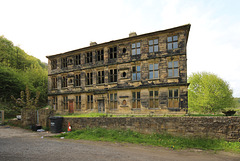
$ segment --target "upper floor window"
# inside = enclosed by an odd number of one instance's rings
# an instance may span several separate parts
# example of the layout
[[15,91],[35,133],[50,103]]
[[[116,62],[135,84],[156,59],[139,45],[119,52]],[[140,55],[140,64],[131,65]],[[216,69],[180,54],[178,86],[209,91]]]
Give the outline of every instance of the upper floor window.
[[97,50],[97,61],[103,61],[104,59],[104,50],[103,49],[101,50]]
[[170,61],[172,62],[168,62],[168,77],[178,77],[179,75],[179,68],[178,61]]
[[104,71],[98,71],[97,76],[97,84],[100,84],[104,83]]
[[158,108],[159,106],[159,102],[158,91],[149,91],[149,108]]
[[68,64],[67,63],[67,58],[65,57],[66,58],[62,58],[61,61],[61,68],[66,68]]
[[149,40],[149,53],[156,52],[158,52],[158,39],[153,39],[155,40]]
[[109,82],[117,82],[117,69],[111,69],[110,72]]
[[168,107],[177,108],[179,107],[179,94],[178,89],[169,89],[168,102]]
[[141,102],[140,92],[132,92],[132,108],[136,108],[134,109],[139,108],[140,108],[140,103],[141,105],[140,100]]
[[159,68],[158,70],[158,64],[157,63],[155,64],[149,64],[149,79],[154,79],[158,78],[158,76],[159,70],[158,72]]
[[54,77],[52,79],[52,89],[56,89],[57,87],[57,79],[58,78]]
[[113,93],[115,94],[110,94],[110,109],[117,109],[117,93]]
[[62,78],[62,87],[67,87],[67,78],[68,77],[64,76]]
[[76,87],[81,86],[81,74],[76,74],[75,77],[75,85]]
[[86,55],[86,63],[91,63],[92,61],[92,52],[87,52]]
[[92,85],[93,83],[93,73],[91,72],[92,73],[87,73],[86,76],[86,85]]
[[141,45],[140,47],[140,42],[136,42],[138,43],[133,43],[132,46],[132,55],[139,55],[140,53],[140,49]]
[[81,96],[76,96],[76,108],[77,110],[81,110]]
[[111,49],[110,47],[109,54],[109,59],[112,59],[117,58],[117,47],[112,47]]
[[133,66],[132,69],[132,80],[140,80],[141,78],[141,70],[140,66]]
[[75,65],[80,65],[81,63],[81,55],[79,54],[80,55],[76,55],[75,60]]
[[172,36],[167,38],[168,46],[168,50],[174,49],[178,48],[178,36]]
[[57,59],[53,59],[55,60],[51,60],[51,68],[52,70],[57,69]]

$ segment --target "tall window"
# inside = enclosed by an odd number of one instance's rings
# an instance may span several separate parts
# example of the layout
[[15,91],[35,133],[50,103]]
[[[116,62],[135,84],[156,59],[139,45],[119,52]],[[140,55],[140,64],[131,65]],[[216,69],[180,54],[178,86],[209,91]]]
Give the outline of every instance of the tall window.
[[104,83],[104,71],[98,71],[97,76],[97,84],[100,84]]
[[140,100],[141,102],[140,97],[140,92],[132,92],[132,108],[135,109],[139,109],[140,107]]
[[167,40],[168,44],[167,42],[168,46],[168,50],[170,50],[178,48],[178,36],[170,36],[172,37],[168,37]]
[[76,110],[81,110],[81,96],[76,96]]
[[87,95],[87,109],[93,109],[93,95]]
[[64,97],[63,98],[63,104],[64,110],[67,109],[68,109],[68,97],[66,96]]
[[62,78],[62,87],[67,87],[67,78],[68,77],[64,76]]
[[159,102],[158,91],[149,91],[149,108],[158,108],[159,106]]
[[75,77],[75,86],[77,87],[81,86],[81,74],[76,74]]
[[168,103],[168,107],[173,108],[178,108],[179,106],[179,94],[178,89],[169,89]]
[[117,69],[111,69],[110,72],[110,77],[109,82],[117,82]]
[[149,40],[149,53],[156,52],[158,52],[158,39],[153,39],[155,40]]
[[179,75],[179,68],[178,61],[170,61],[172,62],[168,62],[168,77],[178,77]]
[[158,78],[158,76],[159,70],[158,72],[159,68],[158,70],[158,64],[156,63],[154,64],[149,64],[149,79],[154,79]]
[[57,97],[53,97],[53,101],[52,99],[53,103],[52,101],[52,107],[54,110],[58,110],[58,101]]
[[109,54],[109,59],[112,59],[117,58],[117,47],[112,47],[111,49],[110,47]]
[[104,50],[103,49],[101,50],[97,50],[97,61],[103,61],[104,59]]
[[51,60],[51,68],[52,70],[57,69],[57,59],[53,59],[55,60]]
[[53,77],[52,80],[52,89],[56,89],[57,87],[57,77]]
[[76,55],[75,60],[75,65],[80,65],[81,63],[81,58],[80,54],[78,55]]
[[92,85],[93,83],[93,78],[92,80],[93,76],[93,73],[91,72],[92,73],[87,73],[86,76],[86,85]]
[[84,62],[88,63],[91,63],[92,61],[92,52],[87,52],[86,55],[86,61]]
[[132,69],[132,80],[140,80],[141,78],[141,70],[140,66],[133,66]]
[[110,109],[117,109],[117,93],[113,93],[115,94],[110,94]]
[[132,55],[139,55],[140,53],[140,42],[136,42],[138,43],[133,43],[132,46]]
[[61,61],[61,68],[66,68],[67,66],[67,58],[65,57],[66,58],[62,58]]

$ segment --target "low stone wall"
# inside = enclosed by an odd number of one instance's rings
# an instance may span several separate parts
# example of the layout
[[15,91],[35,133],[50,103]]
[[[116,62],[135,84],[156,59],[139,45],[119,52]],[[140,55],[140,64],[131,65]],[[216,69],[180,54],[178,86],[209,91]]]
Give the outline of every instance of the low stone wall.
[[49,123],[50,123],[49,117],[54,116],[54,110],[50,109],[39,109],[38,111],[39,119],[38,117],[39,121],[39,125],[41,125],[43,127],[49,127]]
[[239,141],[240,137],[240,117],[126,117],[118,118],[112,117],[114,118],[108,117],[104,118],[98,117],[100,118],[64,118],[63,124],[63,128],[67,130],[68,121],[71,125],[73,130],[86,128],[87,127],[99,127],[111,129],[129,129],[143,133],[162,133],[166,132],[174,135],[189,136],[197,136],[215,138],[222,138],[226,140],[233,141]]

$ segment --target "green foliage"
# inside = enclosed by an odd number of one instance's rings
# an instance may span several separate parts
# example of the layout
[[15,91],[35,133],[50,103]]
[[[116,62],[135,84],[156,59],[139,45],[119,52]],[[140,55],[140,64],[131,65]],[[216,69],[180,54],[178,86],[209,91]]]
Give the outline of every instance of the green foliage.
[[191,75],[188,79],[189,83],[190,83],[188,93],[189,105],[189,109],[197,112],[204,113],[212,113],[219,112],[223,110],[228,108],[232,108],[234,104],[234,100],[232,95],[232,91],[229,87],[228,83],[215,75],[210,73],[204,72],[200,73],[195,73]]
[[23,50],[19,46],[14,46],[12,42],[4,37],[5,36],[0,36],[0,94],[0,103],[5,106],[0,106],[1,110],[2,109],[12,109],[13,114],[15,109],[12,107],[11,102],[12,101],[10,96],[18,97],[19,93],[25,89],[27,85],[31,93],[35,93],[38,91],[40,92],[40,96],[39,100],[40,106],[45,106],[47,103],[47,85],[48,87],[47,79],[48,73],[46,64],[41,62],[40,60],[34,57],[29,55]]
[[144,134],[130,130],[113,130],[101,128],[88,128],[86,129],[78,130],[56,136],[57,137],[64,137],[68,139],[74,139],[78,140],[80,139],[98,141],[122,142],[150,145],[165,147],[173,149],[179,149],[194,148],[206,150],[222,150],[229,151],[240,152],[240,143],[238,142],[229,142],[219,139],[213,139],[194,137],[187,137],[173,136],[169,134]]

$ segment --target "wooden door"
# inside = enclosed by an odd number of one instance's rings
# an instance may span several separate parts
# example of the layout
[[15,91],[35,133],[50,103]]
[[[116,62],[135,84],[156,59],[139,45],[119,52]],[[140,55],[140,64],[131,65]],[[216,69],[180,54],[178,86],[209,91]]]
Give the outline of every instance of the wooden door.
[[69,113],[74,113],[73,100],[69,100]]

